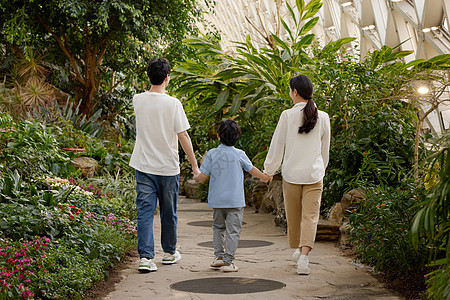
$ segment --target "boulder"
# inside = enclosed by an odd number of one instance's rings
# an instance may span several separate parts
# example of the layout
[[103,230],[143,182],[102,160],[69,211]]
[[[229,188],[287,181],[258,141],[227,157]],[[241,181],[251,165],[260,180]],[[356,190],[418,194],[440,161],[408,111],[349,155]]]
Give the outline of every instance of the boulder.
[[350,210],[355,207],[356,207],[358,203],[362,200],[367,198],[366,197],[365,192],[361,189],[357,188],[359,189],[354,189],[344,194],[341,200],[341,205],[342,209],[345,214],[349,214]]
[[179,195],[185,195],[184,186],[185,181],[187,180],[185,176],[180,176],[179,179]]
[[184,181],[184,183],[183,188],[185,196],[189,198],[195,199],[199,199],[200,191],[200,184],[195,182],[195,180],[191,179]]
[[337,241],[339,238],[340,232],[339,227],[340,229],[340,225],[321,218],[318,223],[316,235],[316,241]]
[[348,222],[344,222],[339,228],[340,232],[339,241],[338,239],[339,247],[344,250],[351,249],[354,247],[353,243],[350,242],[350,237],[349,233],[351,229],[351,227]]
[[344,211],[343,211],[341,203],[335,203],[332,208],[331,207],[327,220],[336,224],[342,224],[342,223],[344,219]]
[[81,169],[82,173],[82,176],[85,177],[92,178],[94,175],[99,166],[96,160],[92,158],[88,157],[75,157],[71,162],[71,163],[75,168],[80,169]]
[[268,189],[268,185],[259,180],[255,178],[251,177],[246,180],[246,184],[251,188],[247,189],[246,198],[246,204],[254,208],[256,213],[258,212],[260,208],[263,201],[263,199],[267,193]]

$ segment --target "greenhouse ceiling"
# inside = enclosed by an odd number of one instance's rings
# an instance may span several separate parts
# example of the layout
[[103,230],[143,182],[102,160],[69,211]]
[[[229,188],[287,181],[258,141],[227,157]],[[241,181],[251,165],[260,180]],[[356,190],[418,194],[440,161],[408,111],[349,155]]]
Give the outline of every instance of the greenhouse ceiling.
[[[318,14],[319,21],[312,31],[322,46],[333,40],[346,37],[353,37],[357,38],[345,49],[352,54],[356,54],[355,49],[360,49],[360,57],[364,57],[367,52],[380,49],[384,45],[395,47],[399,45],[399,50],[413,50],[414,54],[404,57],[406,62],[418,59],[429,59],[437,55],[450,53],[450,33],[449,28],[450,6],[450,0],[322,0],[323,5]],[[223,48],[230,53],[234,52],[235,45],[232,41],[245,41],[246,36],[250,35],[253,41],[260,46],[268,45],[264,37],[276,32],[279,37],[287,39],[288,35],[280,20],[283,19],[290,28],[294,28],[294,23],[290,16],[286,2],[292,7],[296,7],[296,0],[226,0],[214,1],[215,5],[211,7],[212,0],[204,0],[205,7],[209,12],[205,17],[207,22],[221,33]],[[450,104],[444,101],[429,117],[427,122],[431,130],[439,132],[450,128]],[[449,97],[450,92],[447,87],[443,97]]]
[[[347,50],[351,52],[357,44],[361,51],[362,58],[369,50],[378,49],[385,45],[394,47],[402,43],[400,50],[414,50],[415,56],[410,55],[406,60],[412,60],[418,58],[428,59],[439,54],[450,53],[450,37],[449,30],[450,0],[323,0],[323,6],[319,13],[319,23],[312,31],[323,45],[329,41],[345,37],[355,37],[356,39]],[[234,45],[231,41],[243,41],[248,33],[258,44],[266,44],[263,35],[268,32],[279,33],[281,37],[287,37],[286,32],[280,21],[280,17],[292,28],[294,22],[290,19],[286,1],[294,8],[296,0],[221,0],[216,2],[215,6],[206,17],[207,21],[214,25],[222,34],[224,48],[232,51]]]

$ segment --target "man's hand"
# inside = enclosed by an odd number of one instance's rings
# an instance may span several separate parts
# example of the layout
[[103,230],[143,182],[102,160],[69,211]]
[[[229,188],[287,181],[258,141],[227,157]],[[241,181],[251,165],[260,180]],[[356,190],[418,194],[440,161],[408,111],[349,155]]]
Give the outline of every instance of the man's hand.
[[194,176],[199,175],[201,173],[199,167],[198,166],[191,168],[194,170],[192,172]]

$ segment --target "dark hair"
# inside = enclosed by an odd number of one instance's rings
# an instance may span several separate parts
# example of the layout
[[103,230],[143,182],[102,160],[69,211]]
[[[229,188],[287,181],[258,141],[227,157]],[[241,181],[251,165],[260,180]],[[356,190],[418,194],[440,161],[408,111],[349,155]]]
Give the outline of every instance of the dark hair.
[[313,90],[313,85],[311,81],[307,76],[303,75],[298,75],[291,78],[290,83],[290,87],[292,90],[296,90],[299,95],[304,99],[308,101],[304,109],[304,120],[303,125],[299,127],[298,134],[307,133],[311,131],[315,126],[317,122],[318,116],[318,110],[312,98]]
[[152,85],[161,85],[164,81],[166,77],[170,74],[170,68],[171,70],[170,64],[168,60],[164,58],[160,58],[153,60],[148,64],[147,69],[147,74],[149,78]]
[[221,121],[218,126],[218,130],[217,130],[221,143],[228,146],[234,146],[236,142],[240,136],[241,132],[241,130],[237,122],[233,120],[229,119],[226,119]]

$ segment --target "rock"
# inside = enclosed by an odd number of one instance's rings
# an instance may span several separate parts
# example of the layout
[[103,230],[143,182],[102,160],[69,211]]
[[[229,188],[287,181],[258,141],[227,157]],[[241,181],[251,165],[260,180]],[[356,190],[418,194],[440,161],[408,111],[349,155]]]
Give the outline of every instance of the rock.
[[350,210],[354,207],[357,206],[357,203],[366,198],[365,192],[361,189],[354,189],[348,192],[349,193],[344,194],[341,200],[341,205],[342,209],[345,214],[349,214]]
[[319,219],[316,235],[316,241],[337,241],[339,238],[340,232],[339,227],[341,226],[337,224],[324,219]]
[[185,181],[187,181],[186,177],[184,176],[180,176],[179,181],[179,195],[186,195],[185,192],[184,187]]
[[273,180],[270,182],[268,190],[268,196],[273,204],[274,210],[277,211],[280,209],[284,209],[283,186],[282,188],[282,177],[280,176],[274,176]]
[[344,217],[344,212],[342,208],[341,203],[337,203],[333,205],[333,206],[330,210],[328,217],[328,221],[338,224],[342,224]]
[[196,180],[190,179],[188,180],[186,180],[183,186],[183,189],[185,194],[187,198],[199,199],[199,195],[200,189],[199,184],[194,181]]
[[353,243],[351,243],[349,239],[350,237],[349,233],[351,228],[348,222],[345,222],[340,226],[339,231],[340,229],[340,234],[338,242],[339,242],[339,247],[344,250],[353,248],[354,247]]
[[246,182],[250,187],[251,188],[247,189],[246,198],[246,204],[254,208],[256,213],[258,212],[265,196],[267,194],[268,188],[267,184],[259,180],[252,177],[246,180]]
[[[259,210],[263,213],[267,213],[274,214],[278,216],[280,214],[284,214],[284,202],[283,195],[282,180],[281,176],[274,176],[274,179],[269,183],[267,192],[263,195],[261,203]],[[281,216],[280,221],[286,218]]]
[[92,158],[88,157],[75,157],[71,162],[71,163],[75,168],[80,169],[81,169],[82,173],[82,176],[85,177],[92,178],[94,175],[99,166],[96,160]]
[[274,219],[274,222],[276,226],[284,228],[284,233],[287,233],[287,224],[285,212],[284,206],[283,208],[280,208],[277,212]]
[[325,241],[334,242],[338,240],[339,239],[339,235],[329,235],[319,234],[321,235],[317,235],[315,241]]

